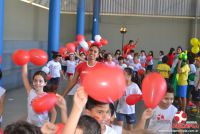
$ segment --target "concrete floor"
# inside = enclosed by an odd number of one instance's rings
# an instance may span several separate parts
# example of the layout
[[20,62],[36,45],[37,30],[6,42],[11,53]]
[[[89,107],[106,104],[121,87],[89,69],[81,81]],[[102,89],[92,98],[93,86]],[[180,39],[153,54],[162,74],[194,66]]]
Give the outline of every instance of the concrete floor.
[[[3,117],[2,129],[3,128],[7,125],[18,120],[26,120],[27,112],[27,97],[26,92],[24,88],[19,88],[21,89],[11,90],[6,93],[5,107]],[[136,109],[136,113],[137,119],[139,119],[141,115],[145,108],[144,105],[143,101],[142,101],[138,103],[137,102]],[[62,93],[65,88],[67,84],[67,82],[66,80],[62,80],[58,89],[58,93]],[[67,104],[69,108],[68,111],[70,111],[71,106],[73,102],[72,103],[72,98],[71,100],[66,98],[66,100],[68,100]],[[189,117],[188,119],[191,121],[198,121],[198,123],[200,123],[200,119],[198,117],[198,119],[194,117]],[[58,111],[57,110],[58,114],[56,122],[59,123],[60,121],[60,112]]]

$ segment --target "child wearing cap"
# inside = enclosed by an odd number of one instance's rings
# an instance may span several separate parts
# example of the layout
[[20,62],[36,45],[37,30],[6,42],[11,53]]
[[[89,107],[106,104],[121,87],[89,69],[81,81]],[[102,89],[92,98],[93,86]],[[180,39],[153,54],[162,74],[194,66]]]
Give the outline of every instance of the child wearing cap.
[[52,60],[48,62],[46,66],[49,68],[50,72],[51,78],[48,82],[48,83],[50,86],[49,91],[47,92],[52,92],[56,93],[57,91],[58,86],[60,81],[61,73],[63,77],[63,73],[62,71],[60,61],[59,63],[60,55],[59,56],[58,52],[51,52],[53,53]]

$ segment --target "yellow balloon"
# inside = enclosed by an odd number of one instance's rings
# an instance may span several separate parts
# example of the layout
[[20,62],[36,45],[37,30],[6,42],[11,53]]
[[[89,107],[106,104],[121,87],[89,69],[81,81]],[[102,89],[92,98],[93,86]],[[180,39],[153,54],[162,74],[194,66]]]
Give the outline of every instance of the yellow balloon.
[[199,51],[199,47],[192,47],[191,51],[193,52],[191,53],[197,54]]
[[196,38],[192,38],[190,41],[190,42],[193,47],[197,47],[199,43],[198,39]]

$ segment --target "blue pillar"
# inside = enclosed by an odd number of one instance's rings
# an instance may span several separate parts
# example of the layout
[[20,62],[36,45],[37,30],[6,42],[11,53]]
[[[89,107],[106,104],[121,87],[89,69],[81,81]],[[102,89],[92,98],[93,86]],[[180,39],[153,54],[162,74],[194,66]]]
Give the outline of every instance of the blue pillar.
[[54,51],[58,51],[59,50],[60,38],[60,15],[61,1],[59,0],[50,0],[49,11],[49,19],[48,36],[48,51],[49,61],[52,57],[52,53],[50,52]]
[[97,36],[99,33],[99,20],[100,8],[101,0],[94,0],[93,11],[93,21],[92,36],[93,41],[96,34]]
[[[3,47],[3,41],[4,43],[3,39],[4,35],[3,37],[4,29],[4,0],[0,0],[0,53],[1,63],[2,61]],[[0,62],[0,69],[2,67]]]
[[85,0],[78,0],[77,7],[77,19],[76,26],[77,24],[76,34],[78,35],[79,34],[84,35],[85,21]]

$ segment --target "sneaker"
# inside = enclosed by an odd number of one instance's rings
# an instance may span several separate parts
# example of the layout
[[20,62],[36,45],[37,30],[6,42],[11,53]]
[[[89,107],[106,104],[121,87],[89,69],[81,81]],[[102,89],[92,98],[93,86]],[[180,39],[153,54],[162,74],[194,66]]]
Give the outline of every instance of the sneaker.
[[195,104],[190,101],[189,100],[188,106],[194,106]]

